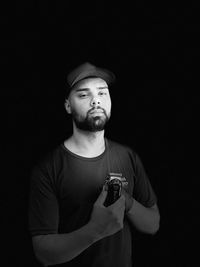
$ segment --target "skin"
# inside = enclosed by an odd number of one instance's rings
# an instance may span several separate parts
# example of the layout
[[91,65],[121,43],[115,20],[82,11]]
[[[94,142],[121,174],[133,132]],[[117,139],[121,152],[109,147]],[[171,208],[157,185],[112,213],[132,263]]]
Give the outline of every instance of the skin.
[[[108,85],[103,79],[99,78],[87,78],[77,83],[70,93],[68,98],[65,102],[65,108],[68,114],[72,114],[72,118],[75,113],[78,120],[83,121],[88,116],[89,119],[94,121],[94,125],[98,126],[104,121],[109,119],[111,114],[111,100]],[[99,130],[95,131],[90,131],[79,129],[73,119],[73,134],[70,138],[65,141],[65,146],[73,152],[86,157],[91,157],[96,156],[100,154],[104,151],[105,147],[104,134],[104,129]]]

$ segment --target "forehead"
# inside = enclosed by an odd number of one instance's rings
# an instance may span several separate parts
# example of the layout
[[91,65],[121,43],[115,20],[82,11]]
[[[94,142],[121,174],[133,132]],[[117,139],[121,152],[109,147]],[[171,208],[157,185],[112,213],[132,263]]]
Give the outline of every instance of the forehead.
[[108,87],[108,85],[105,80],[102,79],[97,77],[97,78],[95,77],[91,77],[93,78],[87,78],[80,81],[74,86],[73,90],[85,88],[95,88]]

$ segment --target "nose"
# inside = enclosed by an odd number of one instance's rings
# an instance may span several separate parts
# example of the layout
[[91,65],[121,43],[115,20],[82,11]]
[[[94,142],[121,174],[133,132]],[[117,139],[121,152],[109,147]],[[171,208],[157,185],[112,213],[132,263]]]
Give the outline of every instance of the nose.
[[100,106],[101,102],[99,98],[98,97],[94,97],[91,101],[91,105],[92,107],[96,107]]

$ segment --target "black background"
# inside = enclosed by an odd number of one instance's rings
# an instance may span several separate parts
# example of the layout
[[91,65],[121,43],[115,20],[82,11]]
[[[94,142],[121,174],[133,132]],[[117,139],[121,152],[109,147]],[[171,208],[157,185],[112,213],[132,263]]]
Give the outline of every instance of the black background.
[[198,7],[190,1],[187,6],[164,5],[145,4],[140,0],[138,4],[112,3],[108,1],[93,1],[90,5],[76,1],[63,3],[43,1],[10,2],[1,9],[1,28],[0,53],[1,75],[0,86],[2,125],[1,130],[3,136],[1,140],[3,161],[1,181],[1,241],[3,249],[2,266],[38,266],[33,255],[28,228],[27,215],[30,171],[37,160],[66,139],[72,130],[71,121],[64,109],[64,85],[66,72],[80,63],[87,61],[113,71],[117,77],[117,83],[110,89],[113,103],[111,120],[106,130],[107,137],[130,146],[140,155],[157,195],[161,216],[161,224],[159,232],[154,236],[145,235],[140,233],[136,233],[136,266],[198,266],[196,260],[198,256],[195,241],[199,224],[198,193],[199,182],[198,171],[197,131],[199,120],[197,113],[199,82],[199,39],[200,31]]

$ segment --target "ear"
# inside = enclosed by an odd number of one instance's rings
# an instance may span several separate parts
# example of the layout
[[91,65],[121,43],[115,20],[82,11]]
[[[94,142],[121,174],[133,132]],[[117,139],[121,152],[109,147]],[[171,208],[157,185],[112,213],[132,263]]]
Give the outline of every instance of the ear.
[[71,114],[71,108],[69,99],[65,99],[65,101],[64,106],[68,114]]

